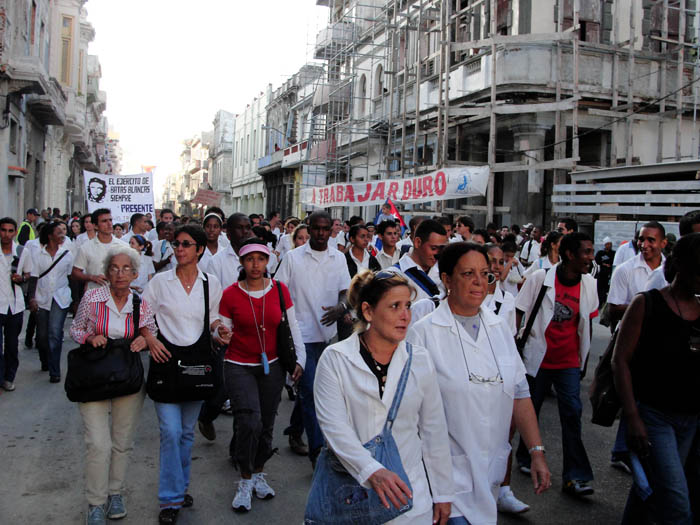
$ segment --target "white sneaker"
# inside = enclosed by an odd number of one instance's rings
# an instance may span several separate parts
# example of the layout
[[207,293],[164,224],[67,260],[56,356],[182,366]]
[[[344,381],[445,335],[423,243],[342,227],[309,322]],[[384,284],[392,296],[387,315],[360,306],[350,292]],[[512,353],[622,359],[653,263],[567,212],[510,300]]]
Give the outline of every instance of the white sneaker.
[[497,508],[499,512],[510,514],[520,514],[526,512],[530,509],[529,505],[517,499],[509,486],[502,486],[499,495],[497,502]]
[[269,499],[275,497],[275,492],[268,484],[265,479],[265,473],[255,473],[252,475],[253,487],[254,491],[257,498],[262,499]]
[[234,498],[232,502],[232,507],[235,511],[242,512],[248,512],[251,508],[251,500],[253,488],[253,480],[241,479],[238,484],[238,487]]

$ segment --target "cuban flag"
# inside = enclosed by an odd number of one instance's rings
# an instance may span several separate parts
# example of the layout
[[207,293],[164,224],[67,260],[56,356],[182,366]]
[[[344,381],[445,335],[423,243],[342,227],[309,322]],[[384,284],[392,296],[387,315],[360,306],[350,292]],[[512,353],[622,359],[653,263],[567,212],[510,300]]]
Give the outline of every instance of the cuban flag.
[[[402,238],[407,228],[406,224],[392,200],[388,198],[385,203],[390,206],[390,213],[394,218],[399,223],[401,228],[400,233],[400,238]],[[379,224],[382,213],[381,206],[379,211],[375,217],[374,222],[375,226]],[[381,250],[381,239],[377,238],[376,245],[377,250]]]

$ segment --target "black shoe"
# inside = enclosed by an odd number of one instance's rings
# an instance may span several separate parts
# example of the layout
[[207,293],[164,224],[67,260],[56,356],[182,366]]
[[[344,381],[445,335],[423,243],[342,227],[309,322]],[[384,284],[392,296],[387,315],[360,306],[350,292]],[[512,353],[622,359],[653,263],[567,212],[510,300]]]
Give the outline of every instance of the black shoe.
[[50,376],[50,383],[60,383],[61,379],[60,376]]
[[183,508],[187,508],[192,507],[194,503],[193,498],[190,494],[185,494],[184,499],[183,505],[182,506]]
[[158,517],[160,525],[172,524],[176,523],[179,510],[178,508],[166,508],[161,510]]
[[199,420],[198,425],[200,432],[207,440],[212,441],[216,440],[216,432],[212,422],[211,421],[207,422]]
[[573,496],[579,497],[591,495],[594,493],[594,489],[589,485],[587,481],[572,480],[565,483],[562,487],[562,491]]
[[302,436],[296,436],[289,434],[289,445],[293,452],[298,455],[303,456],[307,456],[309,452],[307,446],[304,442]]
[[41,371],[45,372],[49,370],[48,365],[41,365]]

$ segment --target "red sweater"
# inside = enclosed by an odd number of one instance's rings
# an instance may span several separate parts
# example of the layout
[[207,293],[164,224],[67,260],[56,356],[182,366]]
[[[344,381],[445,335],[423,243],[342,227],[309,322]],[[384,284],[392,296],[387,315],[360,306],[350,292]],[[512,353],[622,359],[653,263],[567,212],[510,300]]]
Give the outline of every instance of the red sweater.
[[261,356],[262,350],[251,308],[251,300],[254,309],[260,335],[264,337],[264,341],[267,357],[270,362],[277,358],[277,329],[282,317],[277,286],[281,286],[287,310],[292,306],[292,301],[287,288],[283,283],[275,282],[265,295],[265,314],[264,333],[260,328],[263,317],[263,297],[257,298],[252,297],[240,288],[238,281],[226,289],[223,293],[220,303],[219,314],[232,320],[233,328],[233,334],[225,355],[225,359],[239,363],[254,364],[261,364]]

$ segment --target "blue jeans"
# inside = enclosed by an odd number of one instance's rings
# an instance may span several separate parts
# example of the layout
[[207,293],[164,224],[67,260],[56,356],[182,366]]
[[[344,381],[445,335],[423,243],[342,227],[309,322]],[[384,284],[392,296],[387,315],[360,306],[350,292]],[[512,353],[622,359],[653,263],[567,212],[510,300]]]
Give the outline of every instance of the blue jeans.
[[180,508],[184,501],[184,497],[190,482],[191,452],[194,440],[194,430],[203,401],[192,401],[179,403],[164,403],[154,402],[159,421],[160,433],[160,456],[158,496],[161,508]]
[[327,345],[325,342],[317,342],[313,343],[305,343],[306,355],[306,366],[299,383],[298,393],[301,403],[303,424],[307,435],[310,453],[312,458],[314,452],[322,447],[323,443],[323,436],[316,417],[313,390],[316,368],[319,359],[323,351]]
[[[646,503],[646,509],[659,524],[690,525],[693,521],[690,502],[689,490],[684,467],[692,446],[698,427],[699,415],[667,414],[639,402],[638,407],[639,414],[646,427],[650,448],[649,455],[641,460],[653,492]],[[633,486],[625,510],[623,523],[632,523],[638,519],[641,503]]]
[[611,458],[614,459],[619,455],[625,454],[629,454],[629,449],[626,440],[626,423],[624,418],[621,418],[619,422],[618,428],[615,441],[613,447],[611,451]]
[[13,382],[19,365],[18,344],[19,336],[22,328],[23,318],[23,311],[13,315],[9,309],[6,314],[0,314],[0,381],[6,381]]
[[60,377],[60,364],[62,348],[64,328],[64,323],[68,312],[68,308],[61,308],[53,299],[50,311],[40,308],[37,312],[37,346],[42,365],[48,366],[50,377]]
[[[580,398],[580,370],[575,367],[565,369],[540,369],[534,379],[528,376],[531,393],[531,399],[538,417],[545,397],[553,384],[557,395],[559,415],[562,431],[563,465],[562,476],[564,483],[574,480],[583,481],[592,481],[593,473],[581,437],[581,427],[582,406]],[[519,464],[530,468],[530,457],[526,447],[521,437],[516,456]]]
[[458,516],[460,517],[452,517],[448,519],[447,524],[448,525],[470,525],[470,522],[464,517],[462,516]]

